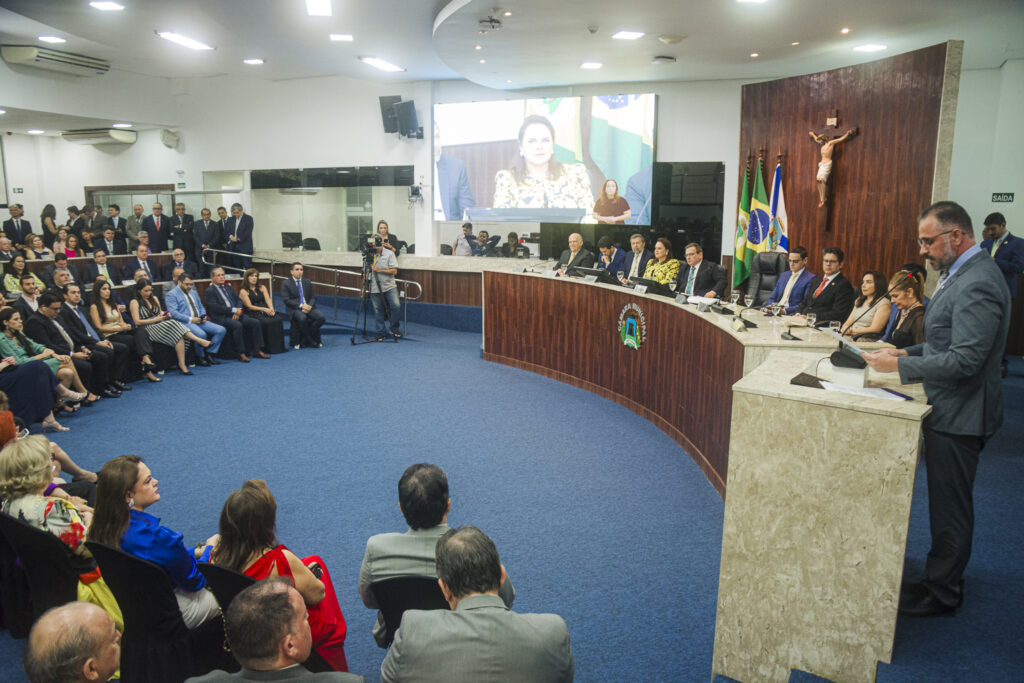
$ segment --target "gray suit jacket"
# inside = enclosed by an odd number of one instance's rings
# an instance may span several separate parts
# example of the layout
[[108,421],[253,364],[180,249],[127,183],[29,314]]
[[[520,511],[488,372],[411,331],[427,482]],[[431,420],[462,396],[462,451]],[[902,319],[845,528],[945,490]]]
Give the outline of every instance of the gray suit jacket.
[[999,269],[988,255],[981,251],[972,256],[935,292],[926,308],[924,322],[925,343],[907,348],[908,356],[898,359],[898,370],[902,383],[923,382],[924,390],[933,409],[929,419],[936,431],[962,435],[991,436],[1002,423],[1003,411],[1000,367],[1010,321],[1010,297]]
[[461,600],[454,611],[435,610],[431,611],[410,610],[405,613],[393,643],[381,667],[382,681],[468,683],[491,681],[534,683],[573,681],[574,667],[568,630],[563,619],[555,614],[518,614],[509,610],[498,596],[483,594],[470,596]]
[[316,683],[365,683],[365,678],[351,673],[335,672],[312,673],[300,665],[274,671],[258,671],[243,669],[239,672],[231,673],[221,670],[215,670],[202,676],[189,678],[186,683],[216,683],[242,680],[251,681],[312,681]]

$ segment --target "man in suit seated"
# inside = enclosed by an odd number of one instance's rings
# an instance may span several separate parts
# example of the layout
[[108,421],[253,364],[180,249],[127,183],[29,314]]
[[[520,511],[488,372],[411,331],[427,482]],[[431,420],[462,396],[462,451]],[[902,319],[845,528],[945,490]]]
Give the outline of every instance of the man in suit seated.
[[[409,527],[408,531],[374,535],[368,539],[360,572],[358,591],[367,608],[377,609],[378,605],[371,589],[373,583],[389,579],[408,576],[436,576],[435,559],[435,547],[439,538],[449,530],[447,521],[451,506],[447,477],[442,469],[436,465],[422,463],[409,466],[402,475],[398,484],[399,507]],[[509,609],[514,602],[515,590],[510,580],[506,580],[499,590],[499,595]],[[379,612],[373,634],[379,646],[385,647],[386,631],[382,616]]]
[[26,248],[26,240],[31,231],[31,223],[23,218],[23,206],[18,203],[13,203],[8,208],[11,217],[3,223],[3,232],[9,239],[14,248],[22,250]]
[[163,265],[161,269],[163,281],[167,281],[174,282],[175,280],[172,275],[175,268],[182,268],[189,276],[194,278],[198,276],[198,268],[195,263],[190,260],[186,260],[186,252],[183,248],[176,247],[173,251],[173,260]]
[[510,611],[497,594],[507,578],[494,543],[477,527],[465,526],[447,531],[436,544],[436,563],[439,585],[452,610],[409,610],[405,612],[394,641],[381,667],[382,682],[413,680],[465,683],[488,680],[500,680],[507,683],[536,683],[573,681],[574,667],[569,634],[564,620],[556,614],[521,614]]
[[[251,362],[246,352],[267,360],[270,356],[262,351],[263,341],[262,330],[259,321],[244,314],[244,308],[234,289],[225,283],[226,279],[224,269],[216,266],[211,273],[211,284],[206,288],[203,298],[210,319],[230,332],[240,362]],[[246,337],[250,338],[250,344],[246,344]]]
[[481,230],[472,249],[472,255],[477,256],[483,256],[492,257],[500,255],[495,247],[500,240],[499,234],[491,238],[487,230]]
[[171,222],[167,217],[162,215],[162,204],[158,202],[153,204],[151,215],[144,218],[141,225],[140,233],[144,231],[149,238],[149,245],[153,252],[161,252],[166,251],[170,242]]
[[610,237],[606,235],[600,238],[598,242],[598,248],[600,255],[597,260],[597,268],[605,270],[614,277],[619,272],[625,272],[625,265],[626,254],[615,246]]
[[39,296],[39,309],[24,322],[24,334],[61,356],[70,356],[79,377],[90,393],[86,399],[90,402],[98,400],[98,396],[112,398],[120,396],[120,391],[110,388],[110,358],[100,354],[94,354],[86,347],[77,345],[58,320],[59,314],[63,306],[62,295],[54,290],[48,290]]
[[108,252],[102,247],[97,247],[93,253],[93,262],[86,265],[83,277],[83,284],[93,284],[100,275],[107,281],[113,284],[119,284],[122,280],[122,274],[119,268],[114,263],[108,263]]
[[101,248],[111,255],[123,255],[128,253],[127,244],[125,239],[117,237],[115,229],[108,224],[103,230],[102,239],[94,241],[94,250]]
[[203,305],[194,289],[193,278],[183,271],[176,279],[177,286],[164,293],[165,303],[172,318],[184,324],[198,337],[211,340],[211,346],[205,349],[195,344],[196,364],[202,367],[219,364],[214,357],[217,352],[226,333],[226,328],[210,320]]
[[77,601],[49,609],[36,621],[30,632],[24,654],[24,669],[28,680],[34,683],[59,680],[71,683],[102,682],[110,678],[120,666],[120,635],[113,620],[103,609],[92,603]]
[[686,262],[686,266],[680,269],[677,279],[677,286],[676,291],[691,296],[699,296],[713,298],[721,298],[724,294],[727,282],[726,271],[719,264],[704,260],[702,247],[696,243],[690,243],[685,246],[684,254]]
[[828,247],[823,250],[823,275],[813,278],[808,287],[809,296],[805,296],[804,300],[797,310],[798,314],[806,316],[809,312],[816,314],[816,326],[827,326],[830,321],[844,322],[853,308],[856,296],[853,285],[840,273],[845,253],[838,247]]
[[592,253],[583,248],[583,237],[578,233],[572,233],[568,239],[568,249],[564,250],[558,260],[554,268],[560,277],[566,275],[569,270],[575,267],[594,268],[595,259]]
[[0,263],[10,261],[15,255],[25,255],[22,251],[14,249],[12,242],[6,235],[0,236]]
[[160,272],[155,262],[149,259],[149,251],[148,247],[140,242],[135,253],[135,258],[129,259],[124,265],[122,271],[125,278],[133,277],[135,272],[139,270],[143,271],[148,279],[152,282],[160,281]]
[[21,315],[22,321],[27,321],[31,315],[37,311],[39,306],[38,298],[40,294],[38,290],[38,284],[35,277],[30,272],[24,272],[21,277],[20,282],[20,296],[11,303],[11,306],[17,310]]
[[71,282],[82,284],[82,277],[77,268],[73,265],[69,263],[67,255],[63,253],[59,253],[54,255],[53,263],[49,264],[39,273],[39,277],[48,288],[54,286],[54,273],[58,270],[67,270],[69,274]]
[[78,284],[68,284],[63,289],[64,303],[58,316],[58,321],[77,347],[88,349],[91,354],[95,371],[97,364],[96,359],[100,359],[103,365],[109,366],[106,389],[117,393],[132,389],[124,380],[130,352],[129,346],[122,343],[104,339],[91,323],[88,312],[82,305],[82,289]]
[[290,322],[289,345],[296,349],[303,347],[321,348],[323,346],[320,331],[326,317],[315,306],[316,298],[310,280],[303,276],[303,265],[296,261],[290,268],[291,278],[282,282],[281,293]]
[[789,252],[788,257],[789,270],[781,275],[775,287],[765,303],[765,307],[777,303],[783,306],[787,315],[793,315],[806,296],[810,283],[816,276],[806,268],[807,252],[803,246],[796,246]]
[[213,683],[241,680],[273,681],[277,680],[352,683],[365,683],[363,676],[342,672],[311,673],[301,665],[309,658],[312,647],[312,637],[305,604],[302,597],[287,580],[275,577],[252,584],[240,592],[231,602],[225,614],[225,632],[232,654],[242,667],[241,672],[231,673],[221,670],[215,670],[204,675],[187,679],[191,683]]

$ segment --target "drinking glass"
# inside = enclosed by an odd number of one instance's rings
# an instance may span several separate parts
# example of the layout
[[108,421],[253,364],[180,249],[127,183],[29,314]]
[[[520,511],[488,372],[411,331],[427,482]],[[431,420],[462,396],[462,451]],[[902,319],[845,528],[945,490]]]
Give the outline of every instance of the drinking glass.
[[829,327],[833,332],[838,333],[842,324],[839,321],[833,320],[829,322]]
[[812,333],[816,330],[815,325],[817,317],[815,313],[808,313],[806,317],[807,323],[810,329]]
[[754,297],[750,295],[744,295],[743,299],[746,307],[750,308],[754,302]]
[[677,287],[677,281],[673,280],[668,283],[668,286],[672,292],[675,292]]
[[617,271],[616,275],[618,280],[620,283],[624,280],[625,276],[625,271],[619,270],[621,271]]
[[730,299],[730,303],[735,306],[738,303],[740,295],[739,291],[735,290],[731,292]]

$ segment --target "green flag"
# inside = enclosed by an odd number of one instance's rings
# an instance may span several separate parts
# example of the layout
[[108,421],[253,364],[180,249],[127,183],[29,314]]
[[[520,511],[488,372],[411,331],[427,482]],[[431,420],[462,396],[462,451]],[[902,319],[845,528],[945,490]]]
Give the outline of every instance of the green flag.
[[749,270],[746,260],[746,241],[749,219],[750,206],[749,183],[749,158],[745,170],[741,197],[738,208],[738,215],[735,242],[733,265],[734,270],[733,287],[737,287],[749,276]]
[[759,156],[757,163],[757,167],[753,189],[753,195],[749,209],[748,227],[743,258],[746,266],[746,272],[749,273],[756,253],[768,251],[769,241],[769,234],[771,229],[770,206],[763,179],[761,167],[762,161]]

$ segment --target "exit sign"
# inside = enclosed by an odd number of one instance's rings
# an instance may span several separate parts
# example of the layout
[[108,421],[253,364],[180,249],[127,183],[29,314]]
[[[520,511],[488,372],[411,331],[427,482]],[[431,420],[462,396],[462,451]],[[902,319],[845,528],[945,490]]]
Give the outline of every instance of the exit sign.
[[1012,203],[1014,200],[1014,193],[1010,192],[1004,192],[1000,193],[993,193],[991,201],[994,203]]

